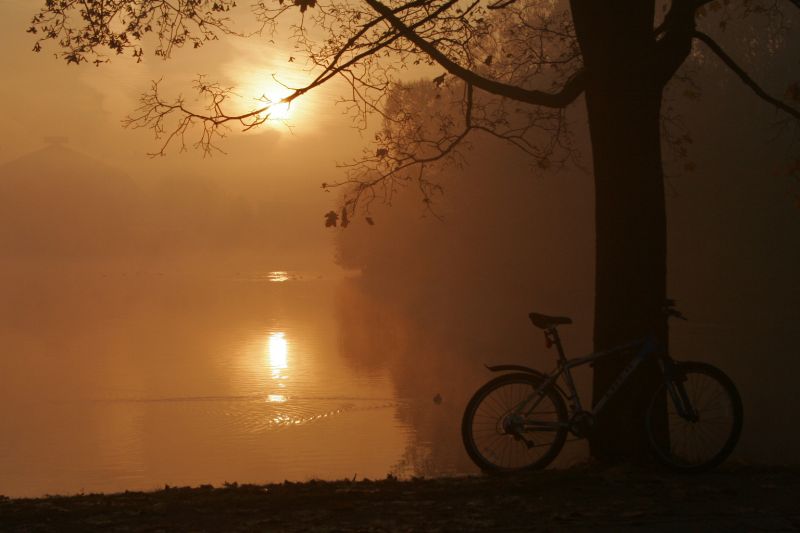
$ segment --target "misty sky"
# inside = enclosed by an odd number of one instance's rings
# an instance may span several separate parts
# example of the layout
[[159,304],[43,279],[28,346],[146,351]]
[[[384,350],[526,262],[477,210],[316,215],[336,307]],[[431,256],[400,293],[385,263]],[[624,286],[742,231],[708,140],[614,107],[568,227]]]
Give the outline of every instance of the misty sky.
[[298,215],[313,220],[319,231],[301,237],[310,244],[328,249],[331,234],[322,227],[322,214],[333,205],[332,196],[319,189],[323,181],[332,182],[340,175],[335,165],[358,156],[366,134],[353,128],[342,107],[332,105],[341,86],[334,82],[297,101],[290,118],[291,130],[280,124],[264,126],[245,135],[233,128],[220,146],[228,154],[205,158],[196,150],[180,153],[177,145],[169,147],[167,157],[150,158],[147,154],[159,149],[151,131],[123,129],[119,121],[135,109],[139,95],[148,88],[151,80],[163,79],[163,88],[170,94],[191,96],[190,84],[198,74],[238,88],[242,106],[261,95],[281,97],[270,80],[275,73],[284,84],[300,84],[308,75],[288,60],[290,52],[256,39],[222,39],[197,50],[178,50],[168,62],[148,54],[140,65],[123,55],[100,67],[67,65],[52,55],[58,50],[49,44],[40,54],[32,53],[33,37],[25,31],[39,3],[26,0],[4,0],[0,5],[0,39],[3,45],[0,67],[6,73],[0,92],[4,105],[5,126],[0,133],[0,165],[45,146],[45,137],[67,137],[69,147],[119,169],[137,179],[158,179],[169,176],[193,177],[213,180],[225,189],[244,194],[252,192],[295,205]]
[[[143,155],[157,147],[148,131],[132,132],[121,129],[119,121],[136,107],[138,96],[148,88],[151,80],[163,79],[163,85],[170,95],[181,93],[191,98],[190,83],[199,74],[228,86],[235,86],[242,99],[242,108],[252,99],[264,94],[272,96],[277,86],[269,80],[274,73],[281,82],[291,85],[301,83],[308,78],[299,62],[289,63],[290,52],[259,38],[244,39],[226,38],[208,44],[199,50],[176,50],[170,60],[163,61],[150,54],[139,64],[123,55],[98,68],[89,65],[69,66],[52,55],[60,50],[48,44],[39,55],[30,51],[35,39],[25,31],[39,3],[22,0],[7,0],[1,6],[4,53],[0,60],[5,70],[16,75],[1,87],[4,101],[15,102],[7,119],[12,127],[3,132],[3,161],[40,146],[44,135],[66,135],[75,147],[105,153],[107,158],[139,167],[147,158]],[[297,103],[290,124],[297,126],[291,135],[286,128],[276,125],[260,129],[245,140],[234,129],[223,148],[237,158],[256,147],[261,153],[261,160],[242,160],[243,165],[264,165],[285,167],[284,161],[299,153],[296,146],[325,139],[329,153],[319,153],[319,159],[335,160],[334,151],[351,145],[357,134],[349,135],[340,130],[334,138],[325,134],[331,127],[350,123],[332,104],[340,87],[334,82]],[[185,168],[188,164],[205,168],[209,162],[197,165],[198,158],[190,154],[177,161],[162,162],[144,168],[162,170],[171,164]],[[279,158],[264,160],[280,151],[284,154]],[[177,149],[169,149],[171,155],[177,155]]]

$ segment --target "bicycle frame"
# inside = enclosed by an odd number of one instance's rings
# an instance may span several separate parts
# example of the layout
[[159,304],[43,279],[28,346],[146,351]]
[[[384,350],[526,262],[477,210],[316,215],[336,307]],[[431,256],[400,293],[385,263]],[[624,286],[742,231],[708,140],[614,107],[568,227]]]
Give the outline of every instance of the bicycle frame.
[[[571,373],[571,369],[591,363],[599,359],[631,350],[637,348],[637,352],[628,364],[618,375],[589,413],[594,416],[600,413],[610,400],[644,360],[653,355],[659,355],[663,373],[667,384],[674,383],[674,363],[664,352],[663,346],[653,335],[578,358],[568,359],[565,355],[557,330],[552,328],[544,331],[548,346],[555,345],[558,355],[558,364],[555,370],[547,374],[536,373],[544,380],[535,391],[518,405],[511,414],[525,416],[525,426],[532,426],[541,429],[556,429],[560,424],[546,421],[535,422],[528,418],[544,396],[548,387],[554,387],[567,398],[571,415],[583,411],[581,401]],[[681,416],[689,418],[695,416],[683,386],[667,386],[667,390]],[[505,365],[497,367],[488,367],[492,370],[514,370],[531,371],[531,369],[514,365]],[[558,380],[562,375],[568,394],[558,386]],[[533,399],[533,404],[527,407]]]
[[[573,359],[567,358],[559,337],[558,326],[573,323],[570,317],[529,313],[532,324],[544,332],[548,348],[555,346],[557,357],[555,368],[546,373],[521,365],[488,366],[490,371],[505,373],[491,379],[476,391],[467,404],[461,424],[462,439],[468,455],[484,472],[504,472],[545,468],[558,456],[571,434],[578,439],[591,437],[605,425],[603,409],[612,411],[623,398],[635,393],[634,401],[633,411],[623,415],[631,419],[619,422],[638,425],[657,461],[678,472],[700,472],[718,465],[730,455],[741,433],[743,416],[741,397],[729,377],[713,365],[701,362],[673,360],[660,336],[652,334],[606,349]],[[597,364],[601,370],[613,370],[616,375],[605,375],[603,390],[596,390],[593,405],[584,411],[571,369],[614,356]],[[674,302],[668,300],[663,309],[665,317],[685,318],[674,306]]]

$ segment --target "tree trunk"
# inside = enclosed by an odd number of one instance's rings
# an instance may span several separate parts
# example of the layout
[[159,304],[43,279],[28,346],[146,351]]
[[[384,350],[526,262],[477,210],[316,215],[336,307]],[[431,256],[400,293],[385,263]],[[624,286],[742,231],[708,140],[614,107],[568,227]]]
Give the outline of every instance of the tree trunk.
[[[642,94],[586,93],[591,126],[595,179],[596,256],[594,346],[597,351],[645,336],[653,330],[666,341],[664,320],[659,315],[666,296],[666,240],[665,207],[660,155],[659,126],[660,91],[641,91]],[[640,457],[646,450],[641,421],[645,399],[649,400],[660,376],[656,359],[648,359],[599,415],[596,435],[591,442],[592,456],[607,461]],[[609,358],[596,362],[593,383],[593,401],[598,402],[633,354],[622,357]]]
[[[594,347],[598,351],[654,332],[666,341],[666,322],[661,313],[666,295],[666,224],[660,136],[660,111],[663,83],[655,73],[655,41],[652,34],[653,3],[640,0],[572,0],[573,16],[587,74],[586,102],[591,136],[596,200],[596,257]],[[602,461],[641,460],[647,456],[647,445],[642,428],[644,398],[650,399],[660,377],[656,360],[647,360],[616,394],[600,414],[590,442],[592,456]],[[593,399],[596,404],[634,354],[604,359],[594,364]]]

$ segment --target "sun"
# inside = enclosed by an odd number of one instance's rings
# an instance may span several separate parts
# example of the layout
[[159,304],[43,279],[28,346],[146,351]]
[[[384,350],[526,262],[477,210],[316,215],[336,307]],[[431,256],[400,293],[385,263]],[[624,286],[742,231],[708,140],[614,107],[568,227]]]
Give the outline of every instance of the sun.
[[[235,41],[237,53],[227,62],[223,64],[224,79],[234,90],[230,104],[233,112],[249,117],[243,124],[245,131],[250,131],[253,126],[260,126],[261,131],[292,129],[299,126],[307,127],[316,123],[313,109],[317,107],[318,97],[305,94],[300,98],[292,98],[298,95],[298,89],[307,87],[317,74],[306,69],[305,64],[298,64],[292,56],[292,50],[284,50],[279,47],[267,49],[259,46],[255,47],[242,41]],[[287,103],[287,98],[293,99]]]
[[292,118],[294,107],[293,102],[285,102],[284,99],[292,94],[291,90],[273,86],[264,87],[259,91],[259,95],[256,99],[258,107],[264,107],[265,109],[261,116],[267,116],[267,122],[285,122]]
[[269,111],[270,119],[283,121],[287,120],[291,118],[292,110],[291,103],[287,103],[278,101],[270,106]]

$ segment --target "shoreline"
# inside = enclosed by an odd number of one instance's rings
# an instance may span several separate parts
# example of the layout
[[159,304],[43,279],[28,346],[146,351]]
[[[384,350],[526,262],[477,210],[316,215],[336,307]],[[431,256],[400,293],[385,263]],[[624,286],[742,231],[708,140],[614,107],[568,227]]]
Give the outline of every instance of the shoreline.
[[0,530],[5,532],[74,531],[204,531],[513,531],[517,530],[668,531],[719,531],[800,530],[800,467],[778,467],[727,465],[708,473],[688,476],[649,468],[637,468],[625,465],[610,467],[583,465],[562,470],[551,470],[502,476],[478,476],[399,480],[391,476],[381,480],[357,480],[290,482],[262,485],[228,483],[223,486],[169,487],[156,491],[29,498],[0,498]]

